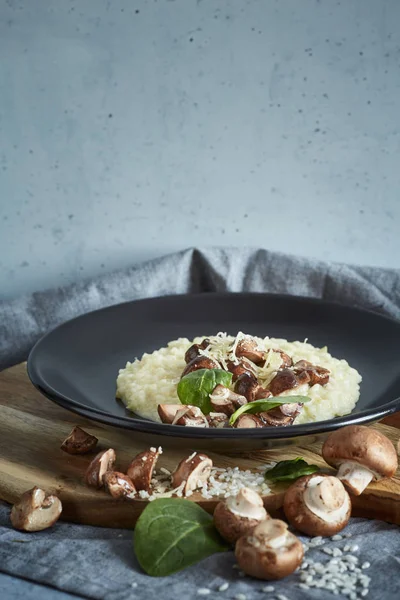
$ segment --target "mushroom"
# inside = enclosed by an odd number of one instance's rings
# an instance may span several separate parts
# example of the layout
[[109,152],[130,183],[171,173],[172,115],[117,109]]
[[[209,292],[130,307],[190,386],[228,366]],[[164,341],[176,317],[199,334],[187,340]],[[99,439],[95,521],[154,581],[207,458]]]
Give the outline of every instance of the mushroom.
[[232,373],[232,381],[234,382],[244,373],[250,374],[254,375],[254,365],[249,361],[243,361],[245,360],[236,362],[231,361],[227,361],[226,364],[227,370]]
[[172,423],[172,424],[177,425],[196,427],[201,427],[205,428],[209,426],[206,416],[202,412],[199,407],[189,405],[185,405],[177,412]]
[[40,531],[50,527],[58,520],[62,511],[62,504],[58,497],[54,495],[49,495],[43,490],[35,486],[35,487],[25,492],[18,501],[12,508],[10,518],[13,527],[19,530],[30,532]]
[[85,479],[87,485],[98,488],[101,488],[104,482],[103,480],[106,472],[112,470],[116,457],[116,452],[111,448],[98,453],[93,459],[86,470]]
[[264,363],[265,359],[265,353],[259,349],[256,340],[248,336],[247,336],[238,342],[235,353],[238,358],[242,357],[246,358],[256,364]]
[[201,356],[201,350],[205,350],[209,345],[210,344],[210,340],[206,338],[199,344],[194,344],[186,351],[184,359],[187,364],[199,356]]
[[176,415],[178,411],[182,409],[182,404],[158,404],[157,408],[158,414],[160,418],[163,423],[172,424]]
[[69,454],[75,455],[78,454],[84,454],[89,452],[94,449],[99,439],[91,435],[76,425],[72,430],[68,436],[63,442],[60,449]]
[[209,396],[212,408],[213,408],[214,412],[222,412],[229,416],[238,408],[243,405],[247,403],[247,399],[242,395],[236,393],[232,391],[228,388],[220,384],[218,384]]
[[195,358],[190,362],[186,366],[182,373],[181,378],[190,373],[197,370],[202,369],[216,369],[220,368],[220,364],[215,360],[206,356],[200,355]]
[[194,452],[192,455],[181,461],[172,475],[172,485],[175,490],[183,484],[183,494],[188,495],[196,489],[203,486],[207,481],[210,475],[213,464],[211,459],[207,455]]
[[294,572],[301,563],[304,555],[304,551],[302,543],[293,533],[289,532],[287,523],[277,519],[267,519],[258,524],[249,535],[242,536],[236,543],[235,554],[237,562],[241,570],[251,576],[261,579],[271,580],[280,579]]
[[349,495],[340,480],[333,476],[316,473],[300,478],[287,489],[284,498],[284,512],[289,523],[300,531],[311,536],[330,536],[342,530],[348,523],[351,511],[351,503]]
[[230,543],[234,544],[241,536],[249,534],[262,520],[270,518],[263,505],[263,501],[260,495],[249,487],[243,487],[236,496],[231,496],[217,504],[214,513],[214,523],[221,536]]
[[268,398],[272,396],[272,394],[268,389],[264,388],[261,386],[259,386],[256,391],[255,398],[255,400],[261,399]]
[[[301,361],[296,362],[293,368],[298,378],[298,379],[303,379],[303,383],[309,381],[311,387],[312,386],[317,384],[324,385],[329,382],[330,371],[322,366],[314,365],[308,361],[304,360],[299,360]],[[308,375],[308,381],[304,381],[306,378]]]
[[263,421],[269,426],[285,426],[292,425],[295,419],[300,412],[303,405],[299,403],[286,403],[288,404],[283,404],[268,411],[264,411],[258,414],[262,421]]
[[227,415],[221,412],[211,412],[206,416],[209,426],[209,427],[216,428],[221,428],[225,427],[229,424],[229,420]]
[[235,425],[236,428],[261,428],[265,426],[264,422],[257,416],[253,414],[243,414],[236,420]]
[[330,465],[338,469],[337,477],[345,484],[354,495],[360,495],[372,480],[387,477],[392,477],[396,472],[398,465],[398,461],[395,449],[391,441],[379,431],[365,426],[351,425],[337,430],[330,434],[323,446],[322,453],[324,460]]
[[126,475],[122,473],[115,471],[110,471],[104,474],[104,482],[105,486],[108,490],[112,497],[117,498],[122,498],[133,499],[136,495],[136,490],[134,485],[131,479]]
[[268,386],[273,396],[277,396],[283,392],[296,387],[300,384],[294,372],[291,369],[285,368],[276,373],[275,377],[271,381]]
[[255,400],[256,394],[260,386],[255,376],[250,373],[244,373],[239,376],[235,384],[234,391],[238,394],[244,396],[249,403]]
[[292,367],[293,363],[292,358],[286,353],[280,349],[272,349],[273,352],[278,353],[280,354],[282,361],[281,369],[282,368]]
[[134,487],[138,492],[143,490],[149,493],[151,490],[151,482],[155,466],[159,457],[162,453],[162,447],[157,448],[151,447],[151,448],[138,454],[131,462],[127,470],[127,475]]

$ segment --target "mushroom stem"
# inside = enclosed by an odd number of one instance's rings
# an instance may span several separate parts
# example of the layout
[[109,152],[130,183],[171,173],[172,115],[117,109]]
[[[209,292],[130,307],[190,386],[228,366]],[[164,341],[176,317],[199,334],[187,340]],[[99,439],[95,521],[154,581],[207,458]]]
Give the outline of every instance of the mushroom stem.
[[260,520],[265,519],[267,514],[262,501],[258,493],[249,488],[242,488],[237,495],[228,497],[225,504],[232,513],[241,517]]
[[350,490],[355,495],[360,495],[372,480],[376,477],[375,473],[366,467],[354,461],[346,461],[341,464],[338,471],[337,476]]
[[337,478],[333,477],[328,477],[316,476],[310,479],[304,492],[304,503],[309,510],[324,521],[331,523],[338,521],[347,513],[349,506],[348,496]]

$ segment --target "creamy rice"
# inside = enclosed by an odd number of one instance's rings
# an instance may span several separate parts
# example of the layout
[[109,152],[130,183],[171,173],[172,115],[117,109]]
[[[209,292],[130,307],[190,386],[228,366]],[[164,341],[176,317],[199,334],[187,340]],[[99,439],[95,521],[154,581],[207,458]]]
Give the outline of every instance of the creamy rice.
[[[191,341],[185,337],[172,341],[168,345],[150,354],[145,353],[140,360],[136,359],[133,363],[128,362],[125,368],[120,369],[117,381],[117,395],[131,411],[142,417],[160,422],[157,410],[157,404],[180,404],[177,394],[177,386],[185,365],[184,354],[192,343],[200,343],[205,336]],[[291,356],[294,362],[303,359],[330,370],[329,382],[323,386],[318,384],[310,387],[306,384],[284,392],[280,395],[302,395],[310,397],[311,401],[304,404],[303,409],[294,424],[299,424],[329,419],[351,413],[359,397],[360,374],[345,361],[332,357],[326,348],[317,348],[306,342],[295,341],[291,342],[283,339],[269,338],[258,338],[252,335],[261,348],[279,348]],[[227,335],[226,340],[233,343],[236,338]],[[274,375],[272,371],[268,379]]]

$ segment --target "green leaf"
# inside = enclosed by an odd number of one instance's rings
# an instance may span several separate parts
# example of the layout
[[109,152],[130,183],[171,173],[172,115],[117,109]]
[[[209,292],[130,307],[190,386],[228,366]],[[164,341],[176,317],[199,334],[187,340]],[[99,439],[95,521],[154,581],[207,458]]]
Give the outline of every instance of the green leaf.
[[221,384],[227,387],[232,383],[232,374],[221,369],[199,369],[189,373],[182,378],[178,384],[177,389],[178,396],[182,404],[198,406],[204,414],[208,414],[211,410],[211,405],[209,396],[217,385]]
[[158,577],[170,575],[191,565],[214,553],[228,550],[230,546],[225,543],[219,535],[213,524],[213,518],[195,503],[184,499],[169,498],[155,500],[149,503],[138,519],[134,533],[134,550],[139,563],[145,572],[149,575]]
[[321,470],[317,465],[309,464],[301,457],[299,457],[292,460],[279,461],[273,468],[265,472],[265,478],[270,481],[283,481],[294,480],[305,475],[309,475]]
[[249,413],[254,414],[270,410],[283,404],[292,403],[305,403],[311,400],[308,396],[286,396],[284,397],[270,397],[250,402],[242,406],[231,415],[229,423],[232,426],[238,418],[238,417],[245,413]]

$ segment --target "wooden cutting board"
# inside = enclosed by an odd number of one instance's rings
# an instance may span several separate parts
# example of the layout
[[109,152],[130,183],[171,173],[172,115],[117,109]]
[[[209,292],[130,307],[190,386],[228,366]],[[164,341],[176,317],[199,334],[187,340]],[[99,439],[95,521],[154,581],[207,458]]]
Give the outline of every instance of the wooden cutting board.
[[[83,475],[93,455],[71,456],[60,450],[60,444],[75,424],[99,438],[99,449],[111,447],[117,451],[117,469],[124,471],[134,455],[154,444],[138,434],[87,420],[54,404],[37,392],[28,379],[25,363],[0,373],[0,499],[13,504],[22,493],[36,485],[59,496],[63,505],[62,519],[73,522],[112,527],[131,527],[147,503],[143,500],[124,501],[116,500],[103,490],[98,491],[83,484]],[[400,471],[395,478],[370,485],[362,496],[352,498],[354,515],[380,519],[400,525]],[[320,455],[320,442],[305,446],[256,452],[238,457],[208,453],[217,467],[238,466],[244,469],[254,469],[264,463],[302,456],[308,461],[326,467]],[[279,514],[286,486],[281,484],[272,488],[272,493],[264,498],[266,508],[274,515]],[[164,452],[157,464],[172,470],[185,455],[181,450],[168,449],[166,441],[163,446]],[[400,436],[400,414],[390,419],[391,426],[379,424],[375,426],[384,433],[396,444]],[[197,502],[211,513],[217,500],[206,500],[197,493],[189,498]]]

